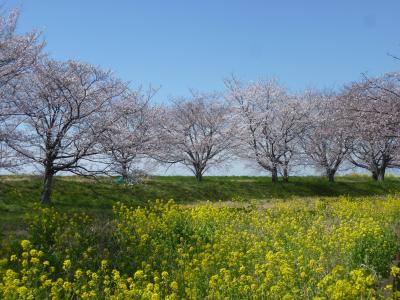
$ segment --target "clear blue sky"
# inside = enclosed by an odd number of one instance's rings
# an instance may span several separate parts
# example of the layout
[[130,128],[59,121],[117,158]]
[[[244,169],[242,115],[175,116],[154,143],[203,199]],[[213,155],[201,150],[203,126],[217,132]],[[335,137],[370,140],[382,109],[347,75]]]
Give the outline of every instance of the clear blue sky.
[[166,99],[170,95],[184,95],[189,87],[201,90],[223,89],[222,79],[232,73],[247,80],[276,75],[289,89],[298,90],[311,86],[320,87],[337,87],[345,82],[358,79],[361,72],[376,74],[399,69],[400,63],[387,56],[388,52],[400,55],[400,1],[263,1],[166,1],[82,1],[41,0],[35,1],[5,1],[7,7],[20,7],[22,12],[18,30],[23,33],[34,28],[42,30],[47,42],[47,51],[54,58],[83,60],[112,70],[119,76],[135,85],[142,84],[162,85],[158,100]]

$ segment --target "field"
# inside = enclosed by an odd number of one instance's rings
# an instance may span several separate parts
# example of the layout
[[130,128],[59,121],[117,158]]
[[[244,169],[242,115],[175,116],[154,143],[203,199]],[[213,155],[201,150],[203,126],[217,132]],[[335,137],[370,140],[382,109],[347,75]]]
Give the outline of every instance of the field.
[[395,298],[400,270],[396,265],[396,257],[399,253],[400,219],[400,179],[390,176],[382,183],[374,182],[364,175],[337,177],[337,182],[329,184],[321,177],[293,177],[289,183],[271,184],[268,177],[206,177],[201,184],[189,177],[154,177],[137,186],[125,186],[114,183],[112,179],[91,180],[74,177],[58,177],[55,184],[54,205],[44,208],[37,205],[40,189],[40,178],[11,176],[2,178],[0,192],[0,298],[11,299],[105,299],[364,299]]

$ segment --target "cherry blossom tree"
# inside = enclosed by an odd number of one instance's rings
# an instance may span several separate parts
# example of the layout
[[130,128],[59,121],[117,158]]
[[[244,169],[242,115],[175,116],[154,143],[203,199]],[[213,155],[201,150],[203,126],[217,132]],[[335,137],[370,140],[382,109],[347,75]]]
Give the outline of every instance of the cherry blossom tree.
[[377,78],[370,78],[364,77],[363,80],[354,83],[347,87],[342,99],[346,119],[352,121],[351,125],[354,141],[352,149],[349,158],[352,163],[357,167],[369,170],[372,174],[372,179],[381,181],[384,180],[385,173],[388,168],[396,168],[400,166],[400,101],[400,84],[399,75],[395,73],[391,73]]
[[160,110],[150,104],[150,101],[157,90],[150,88],[146,93],[140,88],[121,96],[119,100],[113,103],[108,117],[110,126],[104,133],[101,138],[101,142],[103,151],[106,155],[106,159],[111,162],[108,168],[114,174],[121,175],[124,181],[127,183],[131,176],[138,168],[136,164],[144,159],[148,158],[157,145],[158,140],[158,136],[156,124]]
[[110,103],[124,92],[127,87],[122,82],[113,78],[111,74],[89,64],[72,61],[60,62],[46,60],[37,66],[34,71],[23,78],[24,89],[16,93],[13,102],[21,116],[16,127],[16,138],[9,141],[10,146],[21,155],[43,168],[43,189],[41,200],[43,204],[51,203],[51,197],[54,175],[61,171],[67,171],[75,173],[83,173],[88,169],[82,164],[82,160],[98,153],[98,146],[99,138],[109,126],[103,116],[110,108]]
[[179,163],[192,171],[198,181],[202,181],[203,175],[206,171],[212,167],[228,161],[232,155],[232,150],[236,136],[236,131],[235,124],[230,120],[229,107],[226,103],[220,100],[218,93],[200,93],[191,91],[192,95],[187,98],[183,98],[173,101],[172,106],[166,108],[165,112],[162,116],[164,122],[160,122],[161,128],[161,150],[157,156],[159,160],[169,163]]
[[284,182],[289,182],[289,170],[297,165],[300,153],[299,142],[304,133],[307,117],[307,108],[302,101],[302,99],[294,95],[284,98],[280,98],[275,104],[274,118],[275,122],[274,126],[278,134],[275,136],[280,137],[280,144],[282,148],[282,156],[279,168],[282,174]]
[[373,180],[383,181],[384,179],[385,173],[388,168],[396,168],[400,167],[400,159],[398,154],[400,146],[398,139],[390,138],[384,138],[376,136],[374,132],[363,132],[357,136],[355,143],[356,147],[353,148],[350,157],[350,161],[356,166],[371,171]]
[[10,139],[14,132],[14,126],[9,121],[10,117],[16,113],[11,101],[11,98],[18,88],[18,79],[24,74],[30,71],[35,65],[40,56],[44,44],[40,39],[40,34],[37,32],[31,32],[24,35],[20,35],[16,34],[16,29],[19,13],[16,9],[7,14],[0,15],[0,168],[10,170],[17,166],[21,163],[21,159],[17,157],[15,152],[5,143],[6,139]]
[[343,118],[340,107],[337,94],[331,91],[320,92],[318,91],[307,91],[304,96],[304,101],[308,106],[308,115],[306,129],[300,139],[305,161],[318,169],[322,169],[329,182],[333,182],[336,173],[345,160],[352,146],[352,139],[347,129],[349,128]]
[[248,160],[255,161],[260,167],[271,172],[272,178],[272,182],[277,182],[278,170],[283,168],[284,180],[288,181],[288,173],[289,165],[297,151],[298,147],[298,140],[304,129],[304,123],[306,114],[303,106],[295,96],[289,95],[283,87],[279,85],[276,80],[262,80],[246,85],[234,78],[225,81],[228,90],[227,97],[234,107],[234,113],[238,126],[238,137],[241,147],[238,153],[240,157]]

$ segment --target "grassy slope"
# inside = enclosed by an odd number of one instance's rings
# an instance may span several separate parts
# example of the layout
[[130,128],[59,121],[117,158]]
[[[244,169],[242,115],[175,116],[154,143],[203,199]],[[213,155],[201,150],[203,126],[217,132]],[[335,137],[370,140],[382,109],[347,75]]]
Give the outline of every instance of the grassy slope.
[[[338,177],[335,183],[331,184],[321,177],[292,177],[289,183],[280,183],[273,185],[268,177],[205,177],[203,183],[198,183],[191,177],[176,176],[174,177],[155,177],[148,180],[142,185],[125,187],[114,183],[111,179],[96,181],[74,177],[56,177],[53,197],[55,206],[62,211],[84,211],[99,218],[110,216],[113,204],[118,201],[124,202],[131,205],[144,205],[148,200],[172,198],[181,203],[195,203],[199,201],[237,200],[242,201],[252,200],[287,199],[293,197],[322,197],[346,195],[357,197],[375,195],[381,195],[400,192],[400,178],[389,177],[382,183],[374,182],[367,176],[352,176]],[[41,185],[40,178],[24,176],[1,176],[0,181],[0,235],[4,235],[10,232],[15,232],[23,228],[23,216],[39,200]]]

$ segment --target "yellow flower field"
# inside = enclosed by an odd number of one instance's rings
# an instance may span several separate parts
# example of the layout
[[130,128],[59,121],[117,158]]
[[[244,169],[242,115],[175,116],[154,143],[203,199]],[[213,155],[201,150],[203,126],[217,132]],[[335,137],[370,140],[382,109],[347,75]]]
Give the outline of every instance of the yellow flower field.
[[0,299],[376,299],[397,297],[393,285],[400,275],[400,269],[393,264],[399,250],[400,198],[389,196],[385,198],[348,199],[344,198],[311,201],[301,200],[280,201],[268,208],[252,206],[234,208],[222,205],[209,204],[190,207],[185,207],[172,202],[156,202],[145,208],[130,208],[121,204],[115,207],[113,220],[104,224],[95,224],[88,216],[76,214],[61,214],[50,208],[38,208],[29,221],[29,240],[23,240],[14,245],[10,244],[8,252],[0,261]]

